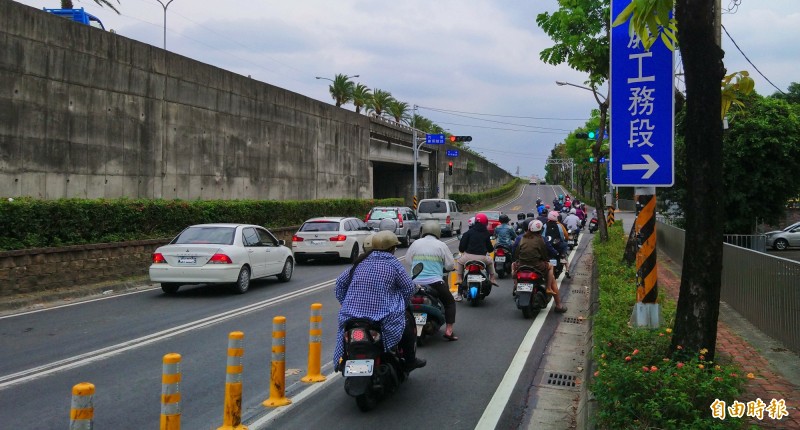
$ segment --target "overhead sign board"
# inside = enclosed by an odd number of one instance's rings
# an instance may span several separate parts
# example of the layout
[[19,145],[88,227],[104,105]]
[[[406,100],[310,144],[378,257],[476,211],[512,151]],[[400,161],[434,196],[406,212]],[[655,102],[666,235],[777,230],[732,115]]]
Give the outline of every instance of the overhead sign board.
[[[611,87],[610,182],[615,186],[660,187],[672,186],[674,182],[674,97],[673,74],[674,54],[660,40],[656,41],[649,51],[645,51],[637,35],[629,35],[629,23],[611,28],[611,59],[610,82]],[[631,0],[611,0],[612,21],[629,4]]]
[[459,153],[459,151],[457,150],[447,150],[446,152],[446,156],[449,157],[458,157]]
[[445,142],[445,135],[443,134],[426,134],[426,144],[444,144]]

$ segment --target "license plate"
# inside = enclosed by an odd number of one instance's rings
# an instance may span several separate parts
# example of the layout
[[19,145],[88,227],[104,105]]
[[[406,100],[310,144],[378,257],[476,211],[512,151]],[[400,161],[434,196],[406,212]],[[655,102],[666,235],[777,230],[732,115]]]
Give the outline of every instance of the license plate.
[[310,243],[312,245],[321,245],[327,242],[324,240],[311,240]]
[[532,292],[533,288],[533,284],[529,283],[519,283],[517,286],[517,292]]
[[506,257],[502,256],[503,257],[500,256],[496,257],[495,256],[495,261],[498,262],[504,262],[506,261]]
[[178,259],[178,263],[181,264],[196,264],[196,257],[181,257]]
[[482,282],[484,279],[484,277],[480,275],[468,275],[467,278],[467,282]]
[[553,259],[551,259],[550,262],[551,265],[555,267],[556,265],[557,267],[557,260]]
[[427,314],[425,313],[414,313],[415,323],[418,325],[423,325],[426,323],[427,319]]
[[347,360],[345,365],[344,372],[344,377],[353,376],[372,376],[373,371],[374,360],[370,359],[364,360]]

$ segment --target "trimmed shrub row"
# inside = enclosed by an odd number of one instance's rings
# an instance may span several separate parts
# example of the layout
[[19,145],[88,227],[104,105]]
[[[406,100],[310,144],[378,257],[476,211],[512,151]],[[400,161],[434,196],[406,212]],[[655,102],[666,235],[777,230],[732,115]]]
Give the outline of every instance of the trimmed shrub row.
[[468,194],[464,193],[450,193],[449,198],[455,201],[459,206],[486,202],[484,201],[503,196],[513,191],[521,184],[526,183],[526,181],[516,177],[515,179],[498,188],[488,191]]
[[320,216],[352,216],[363,217],[372,206],[388,205],[403,205],[403,199],[397,198],[376,200],[370,199],[328,199],[308,201],[276,201],[230,200],[204,201],[131,199],[77,199],[39,200],[31,198],[19,198],[0,201],[0,250],[11,250],[42,247],[52,247],[92,243],[101,243],[172,237],[188,225],[217,222],[250,223],[272,228],[298,225],[309,218]]

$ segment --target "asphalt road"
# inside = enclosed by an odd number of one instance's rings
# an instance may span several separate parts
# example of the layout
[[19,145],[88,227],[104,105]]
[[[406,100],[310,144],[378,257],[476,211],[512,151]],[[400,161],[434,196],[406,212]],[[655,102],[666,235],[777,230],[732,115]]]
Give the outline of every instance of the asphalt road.
[[[116,429],[154,428],[160,420],[161,364],[164,354],[175,352],[182,354],[182,427],[189,429],[218,428],[222,423],[228,333],[241,330],[246,335],[243,365],[243,420],[252,428],[424,428],[473,429],[489,407],[502,411],[507,405],[491,402],[526,334],[547,316],[543,311],[534,321],[524,319],[511,298],[511,281],[505,278],[479,308],[460,302],[455,330],[461,340],[449,343],[440,337],[429,340],[418,353],[429,361],[427,367],[415,371],[395,395],[366,415],[358,410],[353,399],[345,394],[340,374],[331,375],[327,383],[311,386],[298,381],[306,372],[310,304],[323,303],[323,374],[330,374],[338,308],[331,282],[349,265],[328,263],[297,266],[291,282],[256,281],[245,295],[232,295],[225,287],[183,287],[176,296],[166,296],[156,287],[133,293],[0,317],[0,420],[5,428],[60,428],[68,426],[71,387],[80,382],[94,383],[95,428]],[[268,397],[272,318],[279,315],[287,317],[286,352],[287,396],[296,400],[294,405],[276,412],[260,405]],[[520,197],[499,208],[515,219],[514,213],[531,211],[537,196],[549,201],[562,191],[558,186],[527,186]],[[453,250],[455,238],[445,238]],[[464,220],[475,214],[461,214]]]

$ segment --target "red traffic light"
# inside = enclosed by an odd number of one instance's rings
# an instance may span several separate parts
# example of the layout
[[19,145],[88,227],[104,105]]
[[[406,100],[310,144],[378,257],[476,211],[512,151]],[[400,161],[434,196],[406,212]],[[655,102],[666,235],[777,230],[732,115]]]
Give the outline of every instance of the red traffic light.
[[[448,137],[451,142],[455,142],[456,140],[456,136],[452,135]],[[452,163],[451,164],[452,166]]]
[[449,167],[452,167],[453,166],[453,162],[452,161],[448,163]]
[[460,136],[450,135],[449,138],[450,142],[471,142],[473,137],[469,136]]

